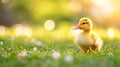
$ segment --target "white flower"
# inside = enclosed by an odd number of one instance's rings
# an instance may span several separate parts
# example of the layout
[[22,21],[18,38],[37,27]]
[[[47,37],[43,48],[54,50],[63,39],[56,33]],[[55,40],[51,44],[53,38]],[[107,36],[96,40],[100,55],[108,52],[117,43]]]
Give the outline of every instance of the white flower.
[[3,45],[4,44],[3,41],[0,41],[0,45]]
[[73,61],[73,57],[70,55],[66,55],[64,58],[65,61],[68,62],[72,62]]
[[27,56],[27,52],[23,51],[17,54],[19,55],[16,55],[20,58],[21,57],[26,57]]
[[41,41],[39,41],[34,38],[32,38],[31,41],[34,45],[39,46],[43,45],[42,44]]
[[35,37],[34,39],[33,37],[31,40],[32,43],[35,43],[36,41]]
[[113,57],[115,55],[111,52],[108,52],[107,55]]
[[53,59],[59,59],[61,56],[59,52],[55,51],[53,51],[51,55]]
[[36,52],[37,50],[36,46],[35,48],[34,46],[33,51]]
[[37,41],[36,44],[37,46],[41,46],[43,44],[39,41]]

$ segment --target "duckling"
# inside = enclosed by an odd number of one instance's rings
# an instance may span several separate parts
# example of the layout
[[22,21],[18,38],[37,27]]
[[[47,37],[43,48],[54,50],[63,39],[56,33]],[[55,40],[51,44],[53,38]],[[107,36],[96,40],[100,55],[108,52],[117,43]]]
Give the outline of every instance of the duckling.
[[97,33],[92,31],[93,25],[92,21],[88,18],[84,17],[80,19],[78,23],[78,25],[73,28],[74,30],[79,29],[83,31],[77,35],[75,39],[75,43],[86,53],[90,51],[100,51],[102,47],[103,43],[101,38],[97,35]]

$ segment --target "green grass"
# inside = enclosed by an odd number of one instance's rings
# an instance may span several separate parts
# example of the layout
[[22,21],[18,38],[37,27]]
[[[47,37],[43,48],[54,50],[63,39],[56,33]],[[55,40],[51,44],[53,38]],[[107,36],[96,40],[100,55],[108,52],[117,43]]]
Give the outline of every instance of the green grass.
[[[36,38],[36,42],[40,42],[43,44],[38,45],[34,45],[37,43],[31,42],[31,38],[27,38],[23,37],[19,38],[20,37],[16,38],[7,37],[5,38],[1,38],[0,41],[4,42],[3,43],[3,45],[0,45],[0,67],[120,67],[120,41],[116,40],[110,40],[104,39],[104,45],[101,51],[99,52],[91,52],[86,54],[81,51],[74,43],[73,40],[68,39],[60,40],[48,40]],[[54,51],[56,51],[60,53],[61,57],[57,59],[52,58],[51,53]],[[23,51],[27,53],[27,56],[25,57],[18,57],[18,54]],[[68,55],[72,57],[73,59],[72,61],[68,62],[65,60],[65,56]],[[36,47],[37,49],[37,51],[34,51],[33,48]]]

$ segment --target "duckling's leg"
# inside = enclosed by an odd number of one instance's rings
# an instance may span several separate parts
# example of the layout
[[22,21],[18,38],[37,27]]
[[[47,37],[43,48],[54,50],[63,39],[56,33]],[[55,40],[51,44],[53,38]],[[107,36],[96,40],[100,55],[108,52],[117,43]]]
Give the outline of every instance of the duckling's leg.
[[90,52],[89,51],[89,47],[81,47],[82,50],[86,53]]
[[90,51],[98,51],[98,47],[95,45],[90,45],[89,48]]
[[81,47],[82,50],[86,53],[87,53],[91,51],[98,51],[98,47],[94,45],[91,45],[87,47]]

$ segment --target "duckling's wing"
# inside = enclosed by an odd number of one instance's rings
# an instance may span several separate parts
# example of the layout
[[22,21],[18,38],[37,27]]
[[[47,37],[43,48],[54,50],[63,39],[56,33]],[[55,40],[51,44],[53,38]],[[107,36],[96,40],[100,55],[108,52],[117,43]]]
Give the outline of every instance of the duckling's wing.
[[92,38],[94,42],[96,47],[97,47],[98,51],[100,51],[101,47],[102,49],[103,41],[102,40],[97,33],[93,32],[90,34],[92,34]]

